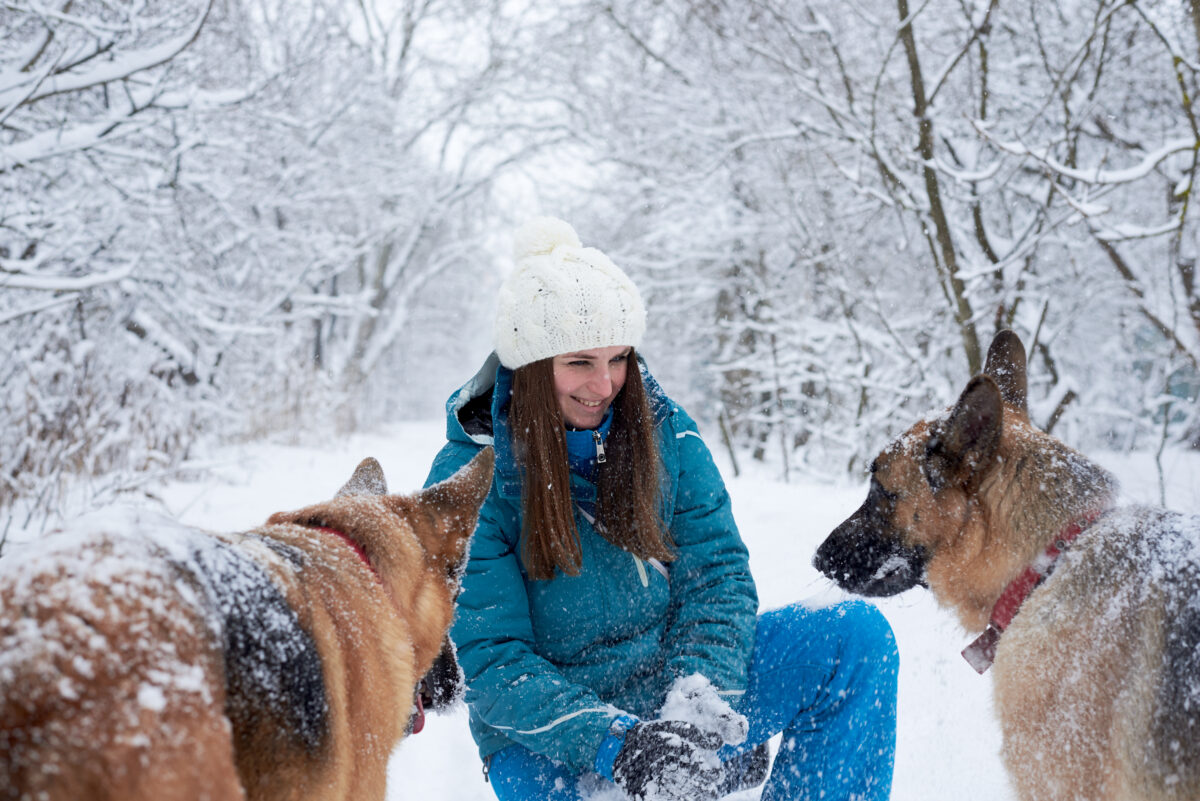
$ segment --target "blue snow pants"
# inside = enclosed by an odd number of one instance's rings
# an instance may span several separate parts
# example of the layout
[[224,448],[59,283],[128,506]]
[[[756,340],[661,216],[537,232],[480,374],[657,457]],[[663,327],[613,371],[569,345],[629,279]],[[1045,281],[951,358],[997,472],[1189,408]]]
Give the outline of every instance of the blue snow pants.
[[[750,722],[747,741],[736,748],[726,746],[717,755],[725,762],[782,732],[782,740],[761,796],[762,801],[799,801],[817,798],[832,801],[886,801],[890,793],[895,746],[898,655],[890,625],[874,607],[859,600],[816,609],[797,604],[763,613],[758,617],[755,648],[746,692],[737,708]],[[581,801],[577,778],[559,763],[515,744],[491,756],[488,775],[499,801]]]

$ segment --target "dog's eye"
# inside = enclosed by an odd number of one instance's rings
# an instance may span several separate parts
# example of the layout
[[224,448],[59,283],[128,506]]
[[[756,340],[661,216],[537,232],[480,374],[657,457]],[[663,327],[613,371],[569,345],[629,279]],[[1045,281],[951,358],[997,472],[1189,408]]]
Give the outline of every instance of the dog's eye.
[[899,495],[888,490],[875,479],[872,479],[868,495],[868,500],[872,501],[876,506],[883,508],[889,508],[895,504],[899,499]]
[[922,474],[932,490],[936,493],[941,491],[947,484],[945,469],[947,461],[944,445],[941,441],[939,434],[935,433],[930,436],[925,445],[922,463]]

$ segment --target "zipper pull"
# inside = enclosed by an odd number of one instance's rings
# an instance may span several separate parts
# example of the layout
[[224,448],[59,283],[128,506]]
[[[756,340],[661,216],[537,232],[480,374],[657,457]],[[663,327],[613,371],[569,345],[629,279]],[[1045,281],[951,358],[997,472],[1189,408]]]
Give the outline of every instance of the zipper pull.
[[631,554],[636,566],[640,581],[643,587],[649,587],[649,577],[643,562],[636,554]]
[[597,463],[602,464],[606,462],[606,455],[603,440],[599,431],[594,429],[592,432],[594,441],[596,448],[596,459]]

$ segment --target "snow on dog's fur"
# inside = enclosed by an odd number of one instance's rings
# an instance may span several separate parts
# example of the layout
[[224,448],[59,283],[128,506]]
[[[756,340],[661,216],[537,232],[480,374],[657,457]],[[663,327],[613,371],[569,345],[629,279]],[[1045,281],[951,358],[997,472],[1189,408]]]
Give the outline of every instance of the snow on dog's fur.
[[983,670],[994,652],[995,702],[1003,734],[1005,763],[1021,798],[1069,801],[1194,801],[1200,797],[1200,518],[1147,508],[1114,508],[1116,481],[1097,465],[1031,424],[1027,413],[1025,351],[1015,333],[1002,330],[991,344],[984,373],[970,381],[951,411],[916,424],[875,458],[867,501],[818,548],[815,566],[845,589],[865,595],[889,596],[923,583],[973,631],[986,633],[966,654]]
[[492,454],[488,449],[451,479],[411,496],[389,495],[376,461],[366,460],[334,500],[271,517],[265,525],[241,534],[214,534],[141,512],[103,515],[0,560],[0,801],[158,801],[178,799],[384,799],[388,756],[408,726],[418,683],[439,656],[454,653],[444,646],[467,544],[492,478]]

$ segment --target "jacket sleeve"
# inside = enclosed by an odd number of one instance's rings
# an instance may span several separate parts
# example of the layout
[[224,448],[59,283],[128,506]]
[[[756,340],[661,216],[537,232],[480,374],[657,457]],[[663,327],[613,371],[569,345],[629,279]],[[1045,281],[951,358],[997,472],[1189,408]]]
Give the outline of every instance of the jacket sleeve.
[[668,436],[674,436],[678,455],[674,508],[669,528],[679,555],[670,568],[672,614],[666,638],[667,666],[672,679],[698,672],[708,678],[723,696],[735,704],[745,691],[754,644],[758,599],[748,562],[748,553],[734,522],[729,495],[709,451],[689,415],[677,408],[672,417],[675,426],[665,426]]
[[[597,769],[597,753],[620,710],[604,702],[588,688],[571,682],[551,663],[534,652],[534,638],[524,580],[518,562],[519,521],[512,504],[499,499],[495,485],[484,504],[474,536],[451,634],[467,684],[466,700],[478,718],[513,741],[565,764],[574,773]],[[441,480],[455,471],[473,455],[471,447],[451,443],[436,458],[427,483]]]

